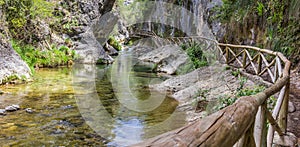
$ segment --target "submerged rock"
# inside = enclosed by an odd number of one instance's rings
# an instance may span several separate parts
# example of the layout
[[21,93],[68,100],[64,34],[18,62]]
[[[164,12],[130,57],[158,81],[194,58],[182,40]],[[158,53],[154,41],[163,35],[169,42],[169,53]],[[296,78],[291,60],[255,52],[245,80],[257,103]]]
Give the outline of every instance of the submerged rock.
[[0,115],[6,115],[6,110],[4,109],[0,109]]
[[66,110],[67,109],[71,109],[75,107],[71,105],[67,105],[65,106],[61,106],[61,109]]
[[5,107],[5,110],[9,112],[11,112],[16,111],[20,109],[20,106],[18,105],[13,105]]
[[25,112],[29,113],[33,113],[33,112],[32,108],[27,108],[26,107]]

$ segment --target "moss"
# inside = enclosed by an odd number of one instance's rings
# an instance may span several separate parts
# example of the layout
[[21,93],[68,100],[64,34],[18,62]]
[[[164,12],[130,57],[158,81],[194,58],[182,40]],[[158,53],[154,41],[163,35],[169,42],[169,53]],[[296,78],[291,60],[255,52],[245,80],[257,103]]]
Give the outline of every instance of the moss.
[[120,51],[122,50],[122,45],[112,36],[110,36],[108,41],[109,45],[110,45],[117,50]]
[[101,58],[97,60],[96,64],[105,64],[104,59]]
[[28,81],[27,80],[26,76],[22,75],[22,76],[15,75],[11,75],[7,77],[3,79],[2,78],[2,83],[0,83],[0,84],[11,83],[13,81],[17,81],[13,83],[20,83]]

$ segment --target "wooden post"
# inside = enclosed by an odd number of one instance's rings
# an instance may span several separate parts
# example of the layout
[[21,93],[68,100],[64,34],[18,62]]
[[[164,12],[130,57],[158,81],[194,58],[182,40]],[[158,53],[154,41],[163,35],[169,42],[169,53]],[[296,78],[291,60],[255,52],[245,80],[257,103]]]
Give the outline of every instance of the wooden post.
[[256,147],[255,140],[253,136],[254,134],[254,123],[246,132],[236,144],[235,147]]
[[229,62],[229,51],[228,47],[225,47],[226,59],[226,64],[230,63]]
[[267,141],[267,137],[266,139],[267,134],[266,123],[267,123],[266,118],[267,103],[265,101],[259,108],[258,112],[256,116],[254,130],[254,135],[255,143],[257,147],[266,147]]
[[243,57],[243,64],[242,62],[243,66],[242,68],[245,68],[247,63],[247,54],[245,49],[244,48]]
[[255,74],[259,75],[261,71],[262,63],[262,56],[261,58],[262,54],[260,52],[257,60],[258,67],[257,68],[257,73]]
[[284,133],[286,133],[287,125],[287,117],[288,111],[289,95],[290,83],[289,81],[286,85],[286,87],[284,96],[284,100],[279,114],[278,123],[279,126]]

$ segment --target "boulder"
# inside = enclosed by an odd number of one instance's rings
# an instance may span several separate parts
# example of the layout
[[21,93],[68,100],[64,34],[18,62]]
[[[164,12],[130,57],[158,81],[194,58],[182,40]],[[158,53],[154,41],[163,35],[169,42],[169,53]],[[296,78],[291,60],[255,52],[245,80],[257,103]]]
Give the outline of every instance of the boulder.
[[107,43],[105,44],[105,48],[108,54],[112,56],[118,55],[118,51],[113,47]]
[[94,64],[101,60],[107,61],[109,63],[113,62],[112,58],[108,55],[105,52],[105,51],[101,45],[96,39],[94,36],[93,32],[90,30],[80,35],[81,40],[77,44],[77,48],[76,46],[75,50],[78,55],[76,62],[80,63],[89,64]]
[[193,70],[194,69],[193,64],[189,57],[179,46],[175,45],[167,45],[158,48],[147,53],[138,58],[140,60],[147,62],[152,62],[156,64],[157,66],[157,71],[169,74],[183,74]]
[[28,66],[15,51],[12,47],[11,45],[6,38],[4,38],[0,33],[0,84],[4,84],[5,82],[9,82],[9,80],[14,80],[12,79],[17,78],[21,79],[26,78],[26,79],[30,78],[31,72],[29,67]]

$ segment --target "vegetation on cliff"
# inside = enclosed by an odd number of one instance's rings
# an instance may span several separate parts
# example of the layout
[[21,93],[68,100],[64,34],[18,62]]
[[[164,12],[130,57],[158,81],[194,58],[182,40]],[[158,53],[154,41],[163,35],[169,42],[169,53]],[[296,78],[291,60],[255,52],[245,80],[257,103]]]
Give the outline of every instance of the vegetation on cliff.
[[51,35],[51,31],[49,26],[53,25],[60,19],[55,14],[54,8],[57,4],[57,2],[53,2],[42,0],[0,0],[0,6],[4,14],[5,23],[8,29],[6,32],[11,40],[12,46],[21,57],[29,66],[34,73],[34,68],[43,67],[54,67],[64,65],[68,65],[72,64],[75,57],[75,51],[71,49],[67,46],[70,46],[70,42],[67,38],[65,41],[65,45],[57,45],[50,40]]
[[297,0],[272,0],[268,1],[260,0],[251,0],[247,1],[241,0],[223,0],[223,5],[216,7],[212,10],[216,15],[211,19],[217,19],[221,21],[224,25],[227,33],[221,41],[236,44],[246,44],[258,46],[262,48],[267,48],[282,52],[291,59],[295,63],[300,61],[300,49],[299,51],[300,43],[300,27],[298,24],[300,20],[299,16],[300,10],[300,2]]

